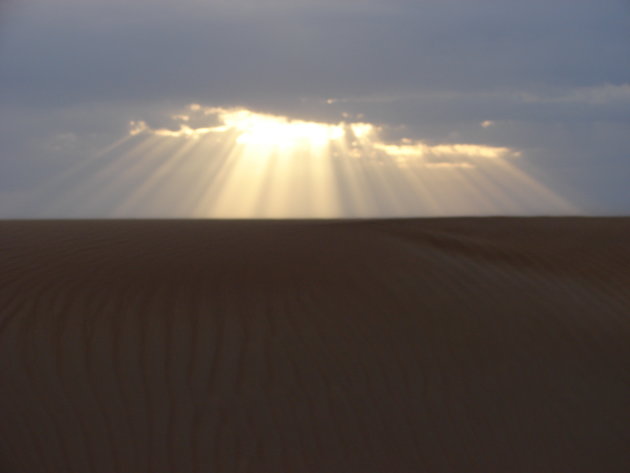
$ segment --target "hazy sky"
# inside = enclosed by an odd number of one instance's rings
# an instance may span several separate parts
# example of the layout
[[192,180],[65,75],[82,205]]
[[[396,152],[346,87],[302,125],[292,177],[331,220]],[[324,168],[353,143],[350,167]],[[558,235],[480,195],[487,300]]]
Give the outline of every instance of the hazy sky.
[[331,216],[501,214],[630,214],[630,4],[625,0],[531,0],[524,2],[497,0],[84,0],[5,0],[0,6],[0,217],[151,216]]

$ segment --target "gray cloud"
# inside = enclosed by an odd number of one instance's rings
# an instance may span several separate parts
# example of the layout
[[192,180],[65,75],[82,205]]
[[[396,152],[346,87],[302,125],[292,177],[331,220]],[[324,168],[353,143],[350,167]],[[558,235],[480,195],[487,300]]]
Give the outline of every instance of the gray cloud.
[[[521,149],[525,156],[518,165],[592,212],[630,212],[630,193],[625,191],[624,176],[630,176],[627,129],[630,124],[630,8],[625,1],[553,1],[507,2],[496,0],[471,1],[363,0],[329,1],[302,0],[230,1],[128,1],[38,0],[14,3],[5,8],[0,39],[0,191],[13,192],[41,184],[53,170],[59,170],[124,135],[129,120],[146,120],[153,127],[175,126],[163,120],[189,102],[228,107],[244,106],[255,110],[332,123],[350,115],[388,128],[383,138],[397,140],[406,137],[430,143],[472,143]],[[488,119],[494,126],[481,127]]]
[[339,4],[308,2],[283,7],[258,5],[254,8],[225,8],[221,2],[210,2],[207,6],[140,2],[128,7],[79,5],[53,11],[54,1],[43,11],[24,12],[22,22],[9,39],[2,77],[5,101],[13,97],[64,104],[88,100],[162,100],[247,102],[242,105],[271,105],[308,97],[384,95],[416,92],[497,90],[530,91],[627,82],[628,9],[615,2],[526,2],[523,7],[496,1],[473,2],[343,2]]

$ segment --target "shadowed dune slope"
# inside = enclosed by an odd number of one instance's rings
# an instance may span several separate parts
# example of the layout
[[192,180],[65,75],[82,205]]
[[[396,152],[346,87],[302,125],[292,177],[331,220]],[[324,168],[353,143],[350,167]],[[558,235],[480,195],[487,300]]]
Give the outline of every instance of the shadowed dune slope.
[[0,471],[4,473],[211,473],[233,472],[274,473],[460,472],[559,473],[630,472],[628,405],[630,397],[630,219],[535,218],[338,221],[0,221]]

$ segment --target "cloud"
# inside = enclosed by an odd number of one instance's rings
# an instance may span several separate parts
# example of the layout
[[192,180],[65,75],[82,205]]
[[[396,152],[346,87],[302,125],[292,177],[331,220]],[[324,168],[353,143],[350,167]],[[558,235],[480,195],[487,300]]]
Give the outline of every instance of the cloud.
[[4,100],[16,99],[56,103],[74,103],[89,100],[157,100],[194,101],[232,105],[277,107],[307,97],[324,99],[388,94],[489,91],[501,88],[536,93],[539,87],[588,87],[608,81],[618,83],[627,80],[624,43],[627,39],[623,8],[615,2],[571,2],[572,22],[566,22],[566,3],[533,1],[517,8],[500,1],[476,2],[397,1],[295,2],[186,2],[176,5],[171,2],[69,2],[67,9],[56,8],[55,2],[42,2],[15,16],[16,22],[5,44],[3,60],[5,71],[0,80]]
[[[275,115],[256,112],[245,108],[233,108],[209,107],[198,104],[191,104],[182,112],[170,115],[170,126],[163,128],[153,128],[143,120],[129,122],[129,135],[134,136],[143,134],[163,137],[197,139],[208,134],[222,135],[223,139],[232,140],[239,144],[250,144],[274,146],[279,148],[298,145],[317,146],[343,146],[347,155],[369,159],[390,159],[400,163],[412,160],[434,166],[439,164],[443,167],[450,165],[454,166],[466,164],[462,167],[474,167],[474,159],[512,158],[521,156],[521,152],[505,147],[498,147],[479,144],[455,143],[428,144],[422,141],[405,138],[393,141],[384,139],[382,135],[386,127],[364,122],[347,122],[329,123],[308,121]],[[198,127],[190,127],[191,115],[195,116]]]
[[613,84],[607,83],[606,84],[575,88],[564,91],[559,95],[543,97],[530,94],[523,94],[524,101],[529,102],[572,103],[595,105],[605,105],[623,103],[630,106],[630,83]]

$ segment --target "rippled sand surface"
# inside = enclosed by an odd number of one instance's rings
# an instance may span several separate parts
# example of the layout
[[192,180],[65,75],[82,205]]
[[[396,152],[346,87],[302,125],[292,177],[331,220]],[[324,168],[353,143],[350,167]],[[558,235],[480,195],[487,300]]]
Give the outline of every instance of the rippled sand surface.
[[630,471],[630,219],[486,219],[341,221],[0,221],[0,471],[8,473],[189,473],[249,472],[254,473],[480,472],[487,473],[601,473]]

